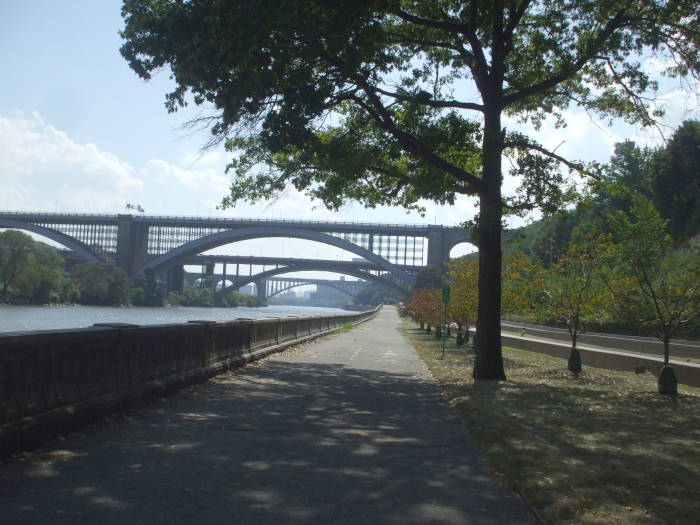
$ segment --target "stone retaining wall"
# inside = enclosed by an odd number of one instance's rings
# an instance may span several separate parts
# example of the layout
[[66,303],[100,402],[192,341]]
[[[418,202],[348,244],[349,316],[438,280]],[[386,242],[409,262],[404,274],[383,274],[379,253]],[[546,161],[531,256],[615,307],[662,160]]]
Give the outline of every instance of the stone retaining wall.
[[13,452],[30,448],[57,434],[75,429],[86,422],[111,412],[135,406],[155,396],[169,392],[331,331],[348,323],[360,323],[376,315],[378,310],[329,316],[241,319],[229,322],[192,321],[188,323],[144,326],[116,324],[80,329],[9,333],[0,333],[0,457]]

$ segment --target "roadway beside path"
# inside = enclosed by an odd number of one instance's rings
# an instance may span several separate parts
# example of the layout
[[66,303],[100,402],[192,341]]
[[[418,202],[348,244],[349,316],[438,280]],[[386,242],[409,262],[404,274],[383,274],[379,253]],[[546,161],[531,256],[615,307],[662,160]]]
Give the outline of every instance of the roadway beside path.
[[399,319],[394,308],[387,307],[374,319],[350,331],[313,341],[240,371],[221,375],[209,382],[61,440],[35,452],[0,464],[0,503],[3,524],[137,524],[297,524],[527,524],[535,521],[520,497],[505,490],[487,471],[477,450],[450,409],[439,388],[409,342],[398,332]]

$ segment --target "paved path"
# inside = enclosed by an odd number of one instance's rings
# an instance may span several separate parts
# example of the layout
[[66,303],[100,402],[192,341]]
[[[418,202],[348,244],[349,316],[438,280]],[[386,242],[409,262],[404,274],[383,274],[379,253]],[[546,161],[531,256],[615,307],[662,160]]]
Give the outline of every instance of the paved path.
[[505,491],[485,470],[470,440],[453,416],[435,381],[397,328],[399,322],[394,308],[385,308],[378,317],[348,332],[323,338],[178,394],[56,442],[36,452],[0,464],[0,522],[4,524],[239,524],[506,524],[533,523],[532,517],[519,497]]

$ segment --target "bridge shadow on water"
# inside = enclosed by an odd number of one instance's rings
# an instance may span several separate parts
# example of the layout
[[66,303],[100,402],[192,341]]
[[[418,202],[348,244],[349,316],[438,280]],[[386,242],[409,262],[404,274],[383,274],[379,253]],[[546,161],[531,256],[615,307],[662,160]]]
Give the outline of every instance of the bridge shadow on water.
[[488,477],[458,422],[454,420],[436,385],[416,375],[350,368],[343,365],[272,361],[219,377],[183,392],[61,440],[44,449],[4,463],[0,472],[0,505],[4,512],[3,523],[169,523],[348,523],[527,523],[521,502],[513,498],[504,503],[502,489]]

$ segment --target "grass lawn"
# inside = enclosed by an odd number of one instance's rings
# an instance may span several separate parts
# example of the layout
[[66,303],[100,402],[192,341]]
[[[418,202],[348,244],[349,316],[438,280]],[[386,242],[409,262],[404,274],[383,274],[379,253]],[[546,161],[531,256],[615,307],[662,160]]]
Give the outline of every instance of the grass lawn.
[[468,347],[455,348],[454,339],[448,342],[445,358],[441,359],[441,342],[419,329],[410,321],[404,320],[402,329],[412,342],[483,451],[491,468],[511,489],[520,491],[547,524],[700,524],[700,390],[679,385],[680,394],[675,398],[656,394],[656,378],[649,373],[641,375],[586,367],[578,379],[566,370],[566,360],[504,347],[507,381],[474,383],[471,377],[473,358]]

